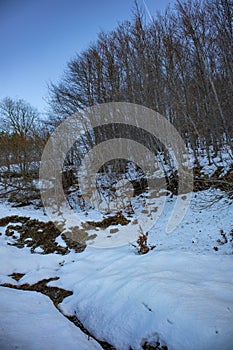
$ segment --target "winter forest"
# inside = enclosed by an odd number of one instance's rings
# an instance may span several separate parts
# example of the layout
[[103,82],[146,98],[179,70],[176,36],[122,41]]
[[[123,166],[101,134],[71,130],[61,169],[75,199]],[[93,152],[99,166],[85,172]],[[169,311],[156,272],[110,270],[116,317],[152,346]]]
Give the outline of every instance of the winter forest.
[[[164,12],[148,16],[147,9],[135,1],[130,19],[120,23],[109,32],[101,31],[96,41],[89,43],[84,51],[77,53],[68,61],[60,79],[49,83],[47,97],[47,115],[43,114],[26,101],[7,96],[0,101],[0,257],[2,264],[0,271],[0,307],[3,311],[4,319],[0,325],[0,348],[7,350],[12,348],[43,350],[56,346],[58,350],[68,349],[165,350],[229,350],[233,349],[233,274],[233,209],[233,4],[232,0],[178,0]],[[93,126],[85,111],[89,108],[113,102],[139,105],[159,113],[180,135],[188,153],[184,156],[191,159],[192,189],[180,193],[182,178],[188,167],[184,160],[181,175],[172,152],[160,140],[147,130],[133,126],[123,127],[127,122],[127,114],[122,124],[114,121],[103,126]],[[98,211],[83,197],[78,176],[85,155],[96,146],[108,140],[117,138],[131,139],[145,146],[160,164],[160,170],[153,180],[159,189],[154,197],[149,193],[149,180],[139,165],[127,159],[112,159],[102,164],[94,175],[99,196],[107,202],[107,209]],[[40,177],[44,151],[59,126],[76,113],[75,130],[79,130],[79,136],[64,156],[60,177],[68,206],[77,214],[77,221],[69,216],[63,217],[62,209],[51,198],[47,198],[52,213],[50,217],[41,196],[42,191]],[[184,202],[190,198],[190,205],[172,234],[165,233],[165,228],[177,201]],[[133,189],[132,198],[115,210],[111,210],[111,203],[119,191],[126,193],[127,187],[117,188],[121,180],[128,180]],[[45,318],[47,309],[52,322],[44,323],[38,332],[30,308]],[[47,179],[46,188],[58,200],[58,186],[50,172]],[[69,141],[65,132],[58,143],[52,143],[56,151]],[[127,244],[118,244],[122,234],[127,236]],[[27,339],[26,330],[32,323],[32,333]],[[47,333],[48,343],[44,339],[41,347],[40,338]],[[150,225],[140,224],[141,214],[146,222]],[[18,309],[20,317],[11,321]],[[53,321],[59,331],[51,330]],[[101,248],[102,242],[114,242]],[[82,172],[83,179],[91,174]],[[24,290],[30,291],[27,299]],[[53,164],[53,154],[48,165]]]
[[22,101],[13,101],[8,97],[1,102],[1,150],[1,164],[8,166],[16,161],[21,165],[23,174],[27,172],[28,162],[39,161],[43,147],[48,136],[59,122],[74,113],[92,105],[109,102],[127,102],[139,104],[155,110],[165,116],[178,130],[193,153],[196,165],[199,166],[199,157],[204,151],[210,164],[219,153],[219,157],[226,146],[232,151],[232,105],[233,85],[232,58],[233,54],[232,37],[232,1],[189,1],[182,3],[178,1],[174,7],[163,15],[146,22],[142,11],[136,6],[133,12],[133,19],[121,24],[110,33],[100,33],[97,41],[89,46],[87,50],[78,55],[69,62],[61,80],[58,84],[50,83],[49,92],[50,117],[45,120],[39,120],[38,112]]

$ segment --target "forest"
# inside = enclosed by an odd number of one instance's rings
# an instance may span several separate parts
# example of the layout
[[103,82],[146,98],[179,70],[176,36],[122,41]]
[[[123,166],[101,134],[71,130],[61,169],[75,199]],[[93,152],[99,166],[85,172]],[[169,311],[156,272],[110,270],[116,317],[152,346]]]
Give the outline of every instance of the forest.
[[[12,165],[17,164],[24,180],[38,176],[39,161],[48,138],[58,125],[68,117],[91,106],[111,102],[127,102],[144,106],[158,112],[168,120],[180,134],[193,158],[196,178],[199,185],[201,167],[200,160],[203,156],[207,158],[209,166],[216,163],[216,159],[223,161],[226,157],[231,168],[233,146],[232,141],[233,134],[232,111],[233,81],[233,25],[232,21],[233,5],[231,0],[189,0],[184,2],[178,1],[162,15],[157,15],[148,20],[145,13],[135,1],[131,20],[123,22],[110,32],[100,32],[97,41],[89,45],[87,49],[70,60],[60,81],[49,85],[48,98],[49,113],[45,118],[25,101],[12,99],[7,97],[1,101],[0,110],[1,115],[0,132],[0,140],[1,148],[0,163],[6,171],[2,175],[2,180],[5,184],[12,178],[15,169]],[[89,150],[95,145],[109,138],[125,135],[125,131],[119,126],[112,124],[105,128],[91,130],[87,120],[80,118],[80,130],[84,130],[86,136],[79,140],[66,157],[66,165],[74,165],[78,167],[85,151]],[[127,128],[128,137],[142,143],[157,153],[162,152],[166,164],[171,167],[165,174],[168,184],[176,175],[176,169],[172,167],[167,150],[157,140],[147,133]],[[126,163],[118,161],[116,169],[123,171]],[[218,169],[215,179],[219,180],[223,169]],[[226,184],[224,188],[229,190],[230,185]],[[232,177],[227,176],[228,183]],[[68,179],[68,184],[73,181]]]

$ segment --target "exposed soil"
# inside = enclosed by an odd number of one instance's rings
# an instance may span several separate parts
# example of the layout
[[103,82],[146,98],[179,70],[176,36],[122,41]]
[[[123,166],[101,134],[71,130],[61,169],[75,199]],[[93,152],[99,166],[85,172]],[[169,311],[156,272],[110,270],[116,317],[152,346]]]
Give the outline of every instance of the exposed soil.
[[[84,242],[78,242],[73,240],[69,237],[66,237],[65,233],[61,234],[61,232],[53,222],[43,222],[35,219],[31,219],[27,217],[18,216],[10,216],[0,219],[0,226],[7,226],[6,228],[5,235],[14,239],[14,241],[7,244],[19,247],[17,248],[30,247],[31,253],[37,253],[36,249],[39,248],[41,249],[40,254],[46,254],[55,253],[64,255],[70,252],[71,249],[73,249],[77,252],[82,252],[86,246]],[[60,235],[65,242],[67,246],[61,246],[56,242],[56,238]],[[15,234],[18,233],[19,237]]]
[[146,342],[142,347],[144,350],[168,350],[168,347],[165,345],[161,345],[159,341],[158,341],[154,344],[156,345],[152,345]]
[[87,224],[91,226],[98,227],[102,229],[105,229],[112,225],[118,225],[118,224],[122,225],[126,225],[131,221],[127,219],[126,219],[124,215],[120,212],[116,214],[116,215],[108,217],[99,222],[91,221],[87,221]]
[[8,276],[10,277],[17,281],[17,282],[26,274],[20,273],[14,272],[16,273],[12,273],[12,274]]
[[[36,291],[46,295],[51,299],[57,308],[58,304],[62,302],[64,298],[73,294],[73,292],[72,291],[68,291],[61,288],[51,286],[47,286],[47,283],[51,281],[57,280],[59,279],[58,277],[54,277],[54,278],[45,279],[31,285],[29,284],[16,285],[9,283],[1,284],[1,286],[16,289],[28,291]],[[19,273],[16,274],[19,275]]]

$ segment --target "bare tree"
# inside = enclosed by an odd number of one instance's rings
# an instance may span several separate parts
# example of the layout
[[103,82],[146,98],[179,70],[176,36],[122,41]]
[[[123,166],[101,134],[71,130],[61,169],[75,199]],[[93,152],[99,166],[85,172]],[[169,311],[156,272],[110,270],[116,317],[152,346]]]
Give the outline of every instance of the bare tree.
[[20,165],[20,169],[23,176],[24,177],[28,175],[29,166],[31,161],[35,160],[36,153],[37,155],[37,160],[39,160],[38,153],[35,148],[36,146],[36,137],[38,142],[37,124],[39,119],[39,115],[37,110],[23,100],[14,100],[8,97],[2,100],[0,104],[0,127],[5,136],[8,135],[8,142],[11,145],[10,150],[10,154],[8,158],[8,170],[10,166],[10,163],[14,162]]
[[[157,15],[149,24],[136,4],[132,21],[125,21],[110,33],[100,33],[97,41],[68,64],[64,77],[59,84],[51,84],[50,89],[50,104],[54,112],[64,118],[70,114],[95,104],[113,101],[137,103],[154,109],[164,115],[177,128],[184,139],[193,152],[198,167],[201,152],[206,152],[210,165],[214,160],[217,154],[221,156],[221,151],[224,146],[232,149],[233,125],[232,121],[233,67],[232,59],[233,53],[233,36],[232,19],[233,7],[232,0],[189,0],[183,1],[177,0],[174,7],[166,11],[164,15]],[[95,139],[91,136],[85,139],[91,147],[91,142],[100,142],[110,135],[115,136],[122,132],[116,126],[94,131]],[[135,132],[132,136],[152,149],[151,144],[154,144],[154,152],[158,148],[157,141],[142,133],[138,137]],[[87,129],[88,121],[80,119],[80,123]],[[168,165],[170,159],[164,154]]]

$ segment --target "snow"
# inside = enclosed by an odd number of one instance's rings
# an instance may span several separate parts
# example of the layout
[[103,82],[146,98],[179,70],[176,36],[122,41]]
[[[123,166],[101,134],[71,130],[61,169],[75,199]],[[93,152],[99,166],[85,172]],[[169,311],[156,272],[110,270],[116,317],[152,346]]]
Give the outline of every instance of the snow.
[[[229,146],[225,145],[220,148],[216,155],[213,147],[209,148],[210,157],[212,161],[211,165],[208,160],[208,156],[206,151],[203,147],[201,154],[198,155],[198,158],[199,164],[202,168],[202,172],[210,177],[214,174],[214,173],[219,167],[223,167],[223,168],[221,176],[224,176],[229,170],[232,164],[233,156],[233,154]],[[188,158],[191,162],[193,164],[195,160],[191,145],[187,148],[189,149],[189,153]]]
[[66,243],[65,242],[62,238],[63,237],[59,236],[55,239],[55,241],[58,245],[62,247],[66,247]]
[[[152,344],[157,341],[167,346],[169,350],[220,350],[232,350],[233,343],[233,243],[231,239],[233,204],[221,191],[209,190],[193,194],[192,202],[183,220],[172,233],[166,234],[166,227],[177,197],[167,199],[160,216],[149,232],[148,243],[157,247],[145,255],[137,255],[137,249],[129,243],[136,243],[134,234],[121,246],[105,248],[98,248],[90,244],[83,253],[78,254],[73,251],[67,255],[49,254],[31,254],[29,248],[18,249],[7,244],[11,238],[4,235],[5,228],[0,226],[0,283],[22,284],[26,283],[33,284],[40,280],[55,277],[59,278],[48,283],[48,286],[55,286],[72,291],[73,295],[65,298],[59,306],[61,313],[55,308],[49,298],[38,293],[0,287],[1,328],[0,349],[13,349],[15,345],[22,349],[54,348],[63,349],[84,349],[101,348],[93,341],[89,342],[82,332],[62,315],[75,315],[95,338],[111,343],[117,350],[140,350],[146,341]],[[27,216],[45,221],[49,220],[41,211],[30,208],[11,208],[5,204],[0,204],[0,216],[14,215]],[[15,272],[26,274],[17,283],[10,275]],[[217,242],[221,238],[220,229],[226,234],[227,242],[222,245]],[[118,236],[124,233],[120,226]],[[222,199],[214,201],[217,196]],[[45,335],[49,337],[45,343]],[[63,239],[57,238],[58,243]]]
[[[44,214],[44,210],[43,209],[39,209],[35,210],[35,209],[33,206],[33,205],[28,206],[19,208],[11,207],[10,204],[1,202],[0,205],[0,217],[3,218],[3,217],[16,215],[21,216],[30,217],[34,219],[38,219],[38,220],[46,222],[50,220],[50,218]],[[0,230],[1,232],[1,228],[0,226]]]
[[17,349],[26,350],[52,350],[50,349],[62,350],[66,349],[73,350],[79,349],[86,350],[102,349],[97,342],[91,338],[89,338],[67,319],[55,308],[50,300],[45,296],[36,292],[24,291],[16,290],[0,287],[0,307],[1,311],[0,328],[0,349],[5,350]]
[[[193,251],[201,254],[212,253],[215,246],[218,246],[219,250],[216,254],[233,254],[233,243],[228,238],[228,243],[220,246],[216,243],[218,239],[221,239],[220,230],[222,229],[228,234],[233,228],[232,217],[233,219],[233,201],[226,198],[221,191],[215,190],[208,190],[193,194],[193,199],[184,219],[171,234],[166,234],[164,229],[173,209],[176,198],[171,198],[167,201],[162,214],[150,232],[149,237],[149,242],[152,244],[156,244],[157,250],[168,250]],[[222,197],[214,204],[214,200],[217,196]]]
[[[232,256],[200,255],[194,253],[162,252],[153,251],[143,256],[137,256],[121,249],[100,251],[96,258],[96,253],[89,247],[82,260],[71,264],[67,264],[62,268],[60,284],[74,290],[74,294],[63,301],[61,308],[65,314],[72,314],[76,313],[86,327],[98,338],[105,339],[119,349],[139,349],[143,339],[165,340],[169,349],[207,349],[232,349],[233,341],[233,276],[232,271],[233,265]],[[58,285],[56,280],[49,285]]]
[[22,283],[34,283],[42,279],[46,278],[55,277],[56,273],[55,266],[59,266],[59,262],[63,260],[60,255],[52,254],[47,255],[35,254],[31,254],[29,249],[19,249],[15,247],[9,246],[6,245],[6,241],[2,239],[1,235],[0,254],[0,258],[1,262],[0,267],[0,283],[14,283],[10,277],[10,282],[8,276],[15,272],[25,273],[24,282]]
[[36,247],[38,248],[35,248],[34,252],[40,254],[38,253],[42,253],[45,251],[40,247]]

